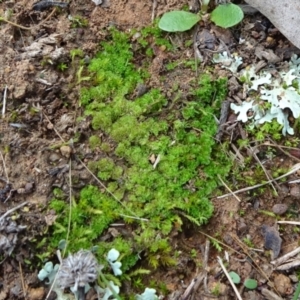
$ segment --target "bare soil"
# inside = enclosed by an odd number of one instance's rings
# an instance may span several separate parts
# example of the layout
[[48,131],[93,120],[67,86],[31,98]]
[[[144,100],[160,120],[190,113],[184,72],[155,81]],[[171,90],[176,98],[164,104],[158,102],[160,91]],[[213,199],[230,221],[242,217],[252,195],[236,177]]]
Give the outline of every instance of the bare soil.
[[[152,1],[122,0],[106,0],[102,6],[95,6],[92,1],[80,0],[72,1],[67,9],[56,10],[52,13],[53,7],[41,12],[32,10],[33,0],[22,1],[0,1],[0,16],[12,15],[10,20],[29,29],[24,29],[2,22],[0,28],[0,93],[2,100],[7,86],[7,100],[5,116],[0,120],[1,157],[0,170],[0,210],[1,214],[25,202],[25,206],[12,214],[18,224],[26,226],[26,230],[20,230],[11,255],[5,255],[0,267],[0,299],[44,299],[49,288],[37,279],[38,268],[28,263],[35,259],[36,250],[34,246],[47,232],[48,226],[54,223],[55,216],[46,209],[54,187],[58,187],[68,193],[69,160],[72,150],[69,146],[61,148],[61,139],[68,141],[79,130],[89,132],[89,119],[82,121],[78,124],[75,120],[80,114],[78,107],[78,88],[72,84],[74,77],[69,71],[61,72],[44,62],[48,57],[53,62],[69,61],[69,50],[81,48],[90,59],[97,51],[99,43],[105,39],[107,27],[116,26],[119,30],[128,31],[150,25],[152,21],[152,15],[158,16],[167,11],[179,9],[188,4],[183,0],[172,0],[158,1],[153,11]],[[254,292],[238,286],[243,299],[272,299],[262,293],[267,289],[284,299],[290,299],[294,292],[297,280],[293,269],[284,272],[276,271],[271,263],[271,253],[264,247],[266,241],[261,229],[263,225],[274,227],[277,234],[276,219],[261,211],[272,212],[276,203],[286,205],[291,220],[299,220],[299,187],[283,184],[275,187],[280,196],[275,196],[270,186],[261,193],[254,191],[238,194],[239,200],[232,196],[212,199],[215,208],[214,216],[206,226],[199,228],[186,225],[181,233],[172,237],[172,243],[181,254],[177,266],[153,271],[148,279],[165,282],[169,294],[163,299],[236,299],[234,294],[217,261],[217,255],[225,261],[225,250],[230,254],[227,264],[229,269],[238,273],[243,278],[256,278],[260,285]],[[300,53],[270,24],[261,26],[256,23],[268,22],[262,15],[246,16],[242,24],[231,30],[222,30],[213,26],[209,28],[210,32],[224,41],[231,52],[237,52],[244,60],[244,66],[262,61],[278,67],[294,53]],[[151,76],[149,86],[162,88],[167,96],[175,77],[183,90],[195,75],[193,71],[170,72],[164,84],[157,80],[167,61],[172,61],[172,57],[164,57],[158,52],[149,69]],[[299,243],[299,234],[293,225],[281,225],[279,231],[282,242],[280,256],[296,248]],[[292,167],[298,160],[276,149],[275,157],[264,161],[265,170]],[[77,161],[71,161],[72,174],[79,179],[74,187],[75,191],[94,180]],[[213,66],[217,75],[229,77],[230,89],[228,97],[233,101],[243,99],[232,75],[217,66]],[[173,43],[177,43],[182,60],[194,57],[194,49],[183,46],[180,35],[174,38]],[[211,245],[205,266],[205,244],[209,239],[205,234],[215,237],[221,242],[222,253]],[[81,16],[89,20],[88,27],[72,28],[68,15]],[[210,66],[211,53],[203,51],[204,63],[199,65],[199,72]],[[87,151],[87,139],[74,144],[75,151],[81,153]],[[243,176],[253,176],[258,164],[253,158],[253,168],[245,170]],[[239,35],[246,41],[240,45],[236,42]],[[219,281],[218,294],[211,295]],[[245,244],[250,239],[256,250]],[[264,154],[264,147],[257,149],[257,154]],[[197,286],[203,275],[207,279]],[[252,153],[239,153],[245,158]],[[287,219],[287,213],[277,219]],[[193,39],[193,31],[186,35]],[[232,134],[240,135],[240,128]],[[8,239],[16,238],[10,232]],[[226,180],[235,181],[234,175]],[[298,178],[296,173],[288,179]],[[273,29],[268,31],[264,30],[263,26]],[[189,293],[187,289],[196,284]],[[201,23],[198,31],[204,30]]]

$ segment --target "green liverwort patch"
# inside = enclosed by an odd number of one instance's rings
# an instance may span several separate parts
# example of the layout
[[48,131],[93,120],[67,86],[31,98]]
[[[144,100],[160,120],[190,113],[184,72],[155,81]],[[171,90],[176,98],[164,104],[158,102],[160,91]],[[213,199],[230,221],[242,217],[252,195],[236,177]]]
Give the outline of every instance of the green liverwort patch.
[[[132,267],[138,261],[138,253],[146,253],[150,266],[172,265],[176,262],[168,236],[172,230],[180,230],[182,223],[187,220],[199,226],[206,223],[213,214],[213,206],[209,198],[219,186],[218,175],[225,177],[229,171],[231,163],[226,152],[214,139],[217,129],[215,118],[219,113],[221,103],[227,92],[227,83],[225,79],[213,79],[209,74],[201,75],[199,79],[195,80],[193,90],[187,99],[179,95],[175,104],[169,107],[172,100],[165,97],[159,89],[151,89],[140,97],[135,97],[135,90],[138,84],[146,84],[145,74],[134,66],[133,54],[128,36],[116,31],[112,31],[111,39],[102,43],[100,52],[90,62],[88,66],[90,81],[85,83],[85,87],[81,89],[80,102],[85,114],[92,118],[92,132],[88,142],[92,151],[101,147],[100,135],[107,137],[110,141],[100,159],[88,162],[88,167],[108,188],[109,193],[102,188],[91,185],[83,188],[78,199],[73,200],[72,206],[70,240],[68,248],[73,251],[90,248],[95,245],[99,246],[98,255],[100,259],[107,249],[116,248],[123,256],[122,261],[125,271]],[[51,206],[59,216],[55,225],[53,246],[65,237],[68,224],[69,205],[62,199],[52,200]],[[112,222],[127,222],[130,233],[126,237],[121,235],[112,241],[102,243],[99,239]]]

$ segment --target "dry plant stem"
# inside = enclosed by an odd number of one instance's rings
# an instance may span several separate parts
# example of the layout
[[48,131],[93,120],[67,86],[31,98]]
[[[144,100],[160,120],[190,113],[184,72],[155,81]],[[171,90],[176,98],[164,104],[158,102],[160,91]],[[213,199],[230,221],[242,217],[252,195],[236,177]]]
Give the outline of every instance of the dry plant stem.
[[299,183],[300,181],[300,179],[298,179],[294,180],[288,181],[288,185],[289,184]]
[[234,193],[233,192],[228,186],[222,179],[218,173],[218,177],[219,179],[226,188],[232,195],[233,196],[235,197],[238,202],[242,202],[241,201],[238,196],[234,195],[236,194]]
[[8,195],[4,201],[3,202],[3,203],[7,203],[5,202],[8,201],[10,198],[12,194],[12,190],[10,190]]
[[226,244],[215,238],[201,231],[197,231],[199,232],[210,239],[217,241],[217,242],[228,249],[229,249],[234,252],[240,255],[242,255],[242,253],[234,249]]
[[[211,240],[207,239],[205,244],[205,248],[204,257],[203,266],[205,270],[204,277],[204,288],[205,292],[208,292],[207,281],[207,271],[208,261],[210,246],[210,241]],[[199,287],[199,283],[198,285],[197,289]]]
[[72,183],[71,166],[71,158],[69,161],[69,213],[68,226],[66,240],[66,245],[63,251],[63,256],[65,256],[66,251],[69,239],[70,232],[71,228],[71,224],[72,208]]
[[56,273],[52,284],[47,295],[46,296],[45,300],[47,300],[49,297],[56,283],[57,276],[62,264],[62,259],[60,250],[57,250],[57,257],[59,261],[60,265],[59,263],[59,268]]
[[285,264],[283,264],[275,268],[277,270],[281,271],[285,271],[290,270],[296,268],[300,266],[300,259],[297,259]]
[[231,146],[235,153],[233,157],[233,160],[238,160],[239,163],[243,166],[244,166],[244,163],[245,159],[243,155],[241,154],[239,149],[232,143],[231,142]]
[[294,221],[286,221],[282,220],[284,221],[279,221],[276,223],[280,224],[284,224],[295,225],[300,225],[300,222]]
[[[231,234],[231,236],[235,241],[242,249],[245,254],[250,258],[252,262],[251,264],[256,270],[260,272],[261,276],[262,276],[266,279],[269,284],[271,284],[271,281],[270,280],[266,273],[263,271],[256,261],[250,254],[248,250],[248,248],[245,244],[240,241],[238,237],[234,234]],[[279,294],[275,287],[273,287],[276,293],[279,295]],[[251,250],[253,250],[252,248]],[[273,285],[269,285],[271,286]]]
[[289,259],[293,257],[300,252],[300,247],[297,248],[290,252],[275,260],[271,261],[271,264],[276,265],[280,265]]
[[[294,165],[290,171],[274,179],[268,181],[264,183],[255,185],[251,187],[244,188],[233,192],[234,193],[232,194],[237,194],[243,192],[244,192],[255,189],[268,184],[270,183],[286,177],[296,172],[300,169],[300,163],[298,163]],[[219,199],[227,197],[231,195],[232,193],[228,193],[221,196],[218,196],[217,199]]]
[[5,87],[3,98],[3,103],[2,114],[2,118],[3,118],[5,117],[6,105],[7,88],[7,84]]
[[7,171],[4,158],[2,154],[2,152],[0,152],[1,159],[3,163],[3,167],[6,179],[6,183],[9,183],[9,180]]
[[48,117],[44,112],[43,110],[42,112],[44,116],[47,120],[49,123],[50,124],[53,126],[53,129],[58,136],[62,141],[63,142],[65,143],[65,141],[54,126],[53,124]]
[[153,22],[155,18],[156,11],[157,5],[157,0],[152,0],[152,10],[151,21]]
[[[272,182],[270,181],[274,179],[270,177],[265,168],[262,164],[258,157],[257,156],[254,149],[251,147],[248,148],[252,155],[259,164],[263,170],[267,178],[276,194],[277,194],[277,191],[274,186]],[[280,188],[276,182],[275,180],[275,183],[277,186],[279,190]]]
[[192,292],[196,283],[197,278],[193,278],[191,282],[187,288],[186,289],[183,295],[182,295],[180,299],[183,300],[187,300],[190,295]]
[[292,155],[284,150],[282,149],[296,150],[300,150],[297,148],[277,145],[274,141],[269,138],[272,142],[272,144],[270,143],[264,143],[260,145],[255,146],[257,147],[264,146],[269,146],[274,147],[281,151],[281,152],[295,161],[298,161],[296,162],[300,163],[300,159],[299,159],[296,157]]
[[194,299],[195,293],[198,289],[202,281],[207,278],[207,273],[206,269],[208,260],[208,256],[209,252],[210,241],[208,239],[206,240],[204,258],[202,268],[203,271],[196,276],[192,281],[185,291],[181,298],[181,300],[187,300],[190,294],[192,294],[191,299],[192,300]]
[[29,203],[28,202],[27,200],[26,202],[24,202],[13,208],[7,211],[1,216],[0,217],[0,221],[4,219],[10,214],[15,211],[24,206]]
[[10,21],[2,17],[0,17],[0,21],[2,21],[19,28],[22,29],[27,30],[31,30],[41,25],[49,19],[50,19],[56,10],[56,8],[54,8],[51,13],[47,16],[45,20],[42,21],[38,24],[30,27],[26,27]]
[[125,206],[113,193],[109,191],[105,185],[94,175],[82,161],[81,159],[77,158],[78,160],[83,166],[92,176],[100,185],[100,186],[104,188],[106,192],[112,196],[115,200],[129,212],[134,216],[129,216],[122,214],[118,214],[121,216],[123,216],[129,218],[136,219],[142,221],[149,221],[148,219],[142,218],[141,218],[136,215]]
[[265,299],[280,300],[282,300],[282,298],[266,288],[263,288],[261,291],[262,295],[265,296]]
[[[131,218],[136,219],[142,221],[148,221],[148,219],[142,218],[141,218],[136,215],[125,206],[113,193],[109,191],[105,185],[93,174],[83,162],[81,159],[77,158],[77,159],[83,166],[92,176],[99,184],[100,186],[104,188],[106,192],[112,196],[115,200],[129,212],[135,216],[130,216],[119,214],[120,216],[124,216],[128,218]],[[43,114],[49,123],[52,125],[55,132],[61,140],[63,143],[67,143],[65,141],[54,126],[50,120],[44,112],[43,113]]]
[[217,255],[217,260],[226,276],[232,287],[236,295],[239,300],[242,300],[241,296],[238,291],[230,276],[227,271],[224,265],[223,264],[222,259],[218,256]]
[[19,260],[19,269],[21,281],[22,286],[23,294],[24,299],[26,299],[26,292],[24,279],[23,274],[21,262]]

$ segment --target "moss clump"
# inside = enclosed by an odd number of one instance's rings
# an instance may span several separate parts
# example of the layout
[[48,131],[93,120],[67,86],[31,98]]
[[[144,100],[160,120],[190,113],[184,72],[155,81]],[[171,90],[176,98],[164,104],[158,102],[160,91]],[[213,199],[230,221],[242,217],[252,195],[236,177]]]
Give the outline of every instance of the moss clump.
[[[100,245],[99,256],[111,246],[124,251],[126,268],[133,266],[137,260],[136,252],[148,253],[148,261],[152,267],[174,264],[173,252],[168,240],[168,234],[175,228],[179,229],[185,218],[198,225],[206,223],[213,213],[213,207],[209,198],[219,184],[217,175],[224,177],[229,171],[231,165],[225,150],[215,143],[214,136],[218,127],[213,116],[218,114],[220,105],[226,94],[226,80],[222,79],[215,80],[207,75],[200,78],[188,101],[179,97],[172,109],[168,106],[169,100],[164,97],[159,89],[152,89],[142,96],[134,99],[133,94],[135,87],[145,79],[142,72],[136,69],[133,63],[133,55],[127,35],[113,30],[111,39],[102,44],[102,48],[98,55],[91,61],[89,68],[93,86],[82,88],[80,101],[87,115],[92,116],[92,124],[96,136],[100,131],[111,140],[114,145],[107,157],[88,164],[89,168],[101,179],[105,181],[109,190],[115,197],[92,186],[85,187],[81,192],[80,197],[74,204],[71,220],[70,248],[75,251],[81,248],[88,248],[95,244]],[[130,225],[130,237],[121,237],[107,244],[98,240],[110,223],[122,220]],[[54,236],[54,244],[64,237],[65,232],[61,228],[67,228],[68,205],[61,209],[61,201],[55,200],[51,204],[60,214]],[[90,145],[98,144],[94,137],[90,141]]]
[[89,143],[91,150],[95,150],[98,146],[99,148],[101,144],[101,141],[99,137],[100,136],[93,135],[89,137]]

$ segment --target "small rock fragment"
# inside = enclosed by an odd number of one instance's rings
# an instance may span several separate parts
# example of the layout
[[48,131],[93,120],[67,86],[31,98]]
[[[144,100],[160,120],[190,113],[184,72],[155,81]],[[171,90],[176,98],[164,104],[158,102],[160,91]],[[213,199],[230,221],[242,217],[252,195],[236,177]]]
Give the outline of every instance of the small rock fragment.
[[280,236],[279,237],[279,232],[273,227],[271,227],[267,225],[263,225],[261,228],[262,234],[264,237],[264,246],[265,248],[273,251],[273,258],[271,259],[276,259],[280,253],[282,240]]
[[283,274],[278,274],[278,276],[275,276],[274,281],[274,286],[277,291],[282,295],[290,295],[293,290],[290,278],[286,276]]
[[296,276],[298,275],[292,274],[290,275],[289,276],[289,277],[293,283],[298,283],[299,281],[298,277]]
[[240,222],[238,222],[237,231],[238,229],[238,234],[241,235],[245,234],[248,228],[248,227],[244,221],[242,218]]
[[52,162],[57,162],[60,158],[60,156],[56,153],[51,153],[49,157],[49,161]]
[[278,215],[282,215],[287,211],[288,207],[286,204],[275,204],[272,209],[273,212]]
[[266,298],[264,299],[271,300],[282,300],[282,298],[277,295],[273,292],[265,288],[264,287],[261,291],[262,295]]
[[45,289],[42,287],[38,287],[40,288],[33,288],[29,289],[29,299],[34,300],[36,300],[43,299],[45,295]]
[[290,149],[290,153],[293,157],[294,156],[298,158],[300,158],[300,149],[292,149],[291,151]]
[[294,185],[292,186],[291,186],[290,190],[290,194],[292,197],[299,198],[300,196],[300,186],[298,185]]
[[227,291],[228,291],[228,287],[223,283],[222,283],[215,281],[210,281],[208,284],[208,288],[211,292],[217,289],[219,294],[219,296],[226,295]]
[[101,5],[103,1],[101,0],[92,0],[92,2],[94,2],[96,6]]
[[67,158],[69,158],[71,154],[72,150],[70,146],[65,145],[61,147],[60,146],[60,151],[63,156]]

